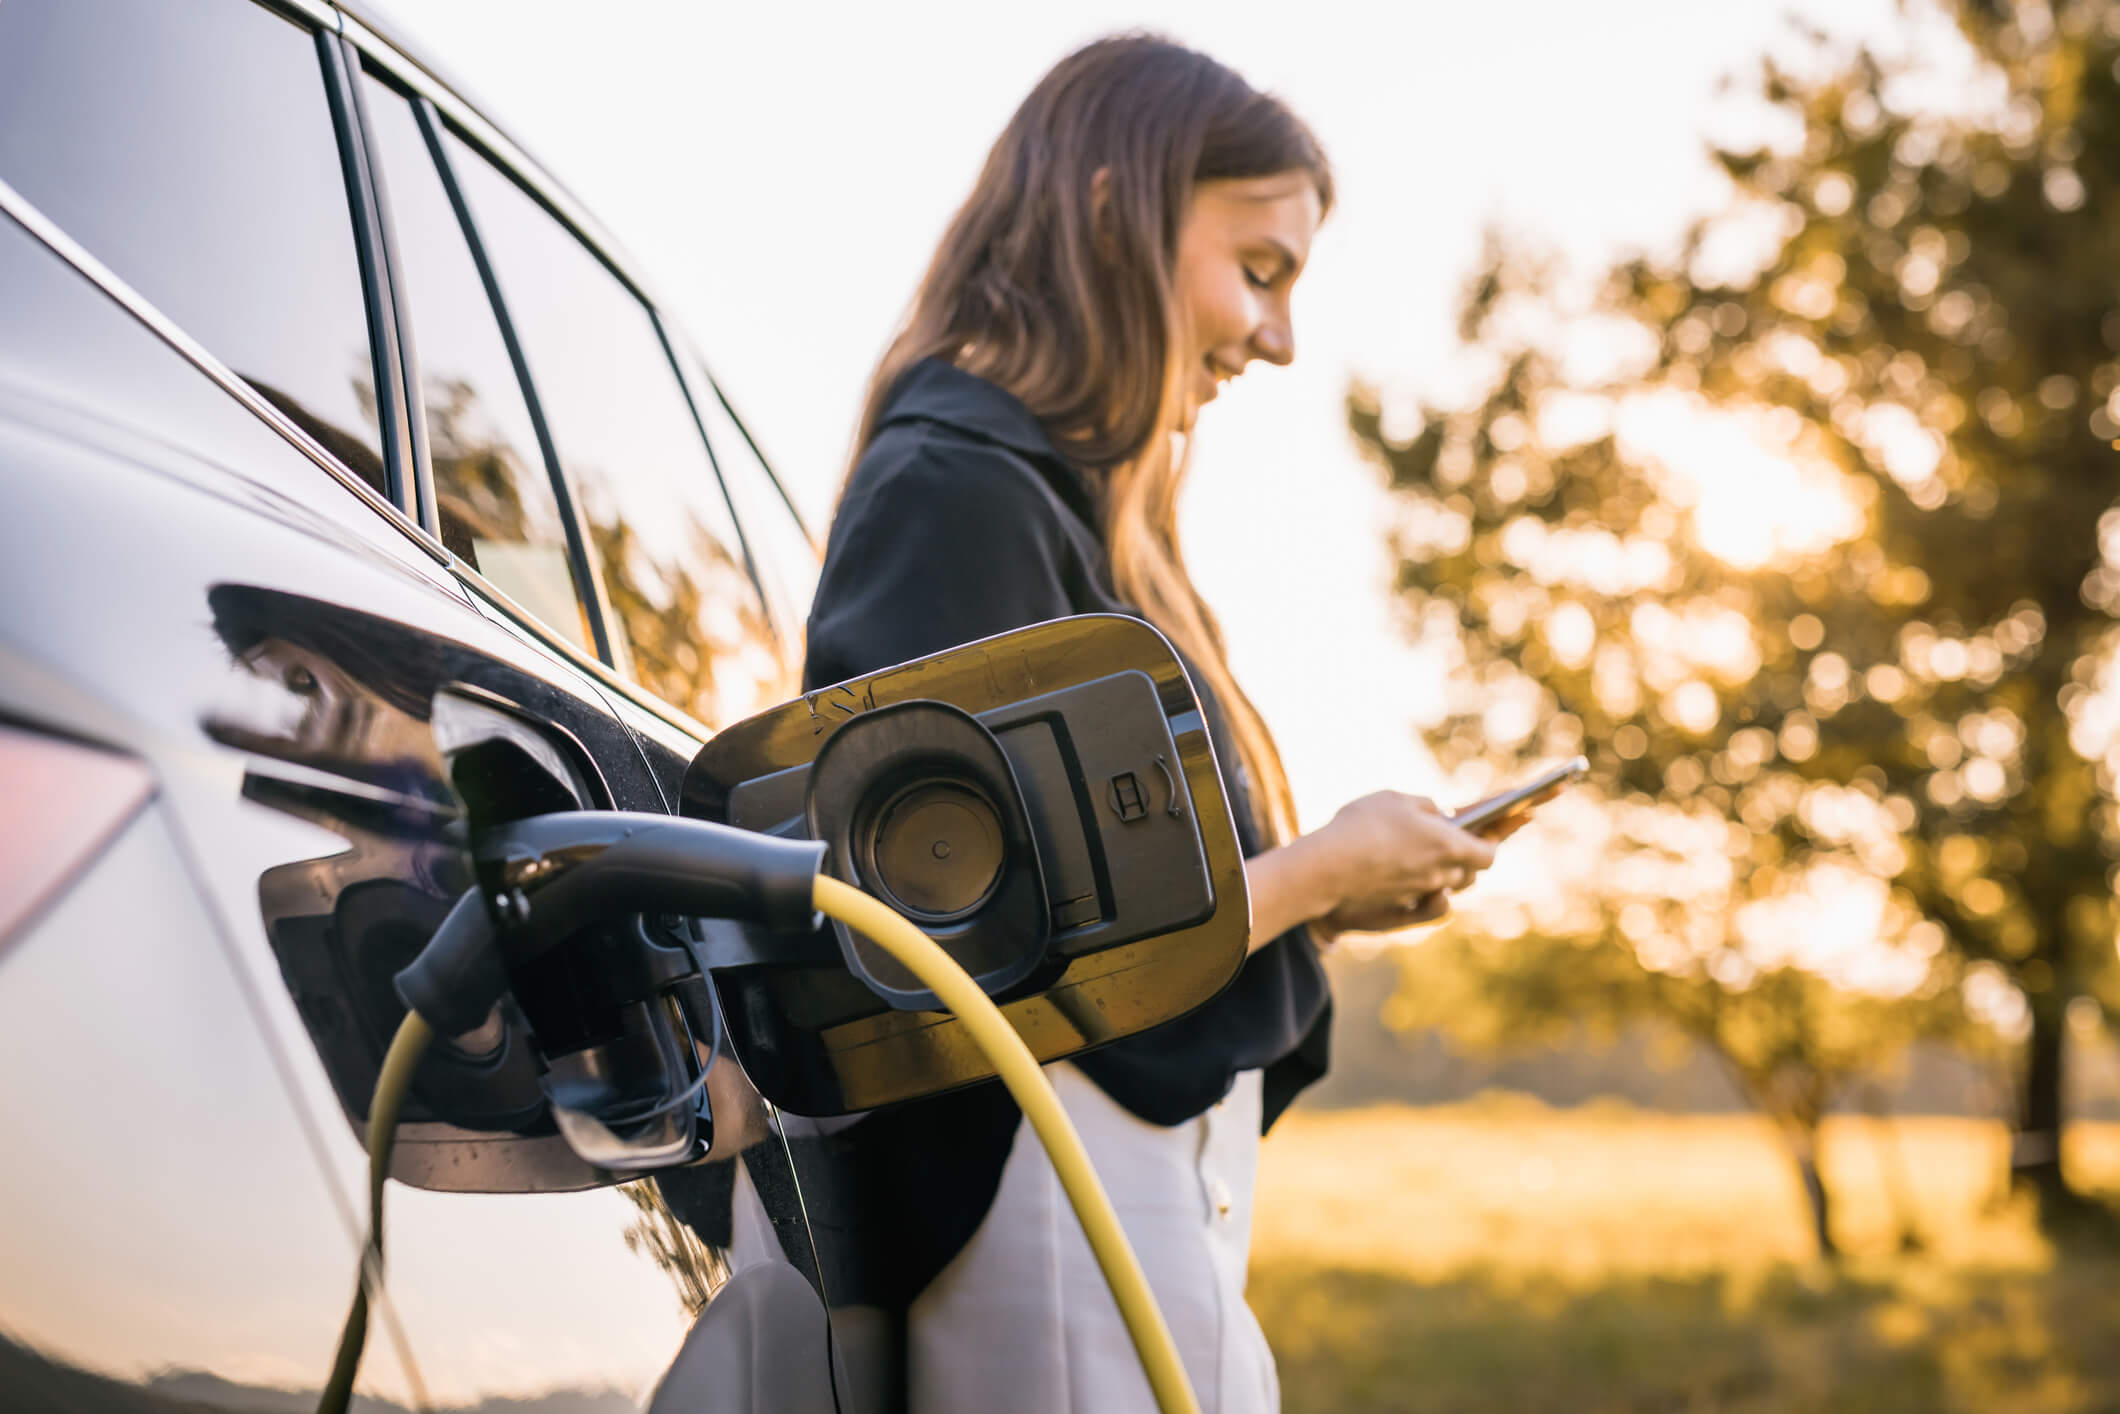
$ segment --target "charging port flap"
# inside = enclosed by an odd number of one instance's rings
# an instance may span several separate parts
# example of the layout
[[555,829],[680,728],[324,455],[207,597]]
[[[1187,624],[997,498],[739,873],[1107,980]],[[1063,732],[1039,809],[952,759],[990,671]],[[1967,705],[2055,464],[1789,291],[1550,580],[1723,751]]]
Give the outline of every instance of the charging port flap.
[[[1153,627],[1135,618],[1095,615],[1051,621],[820,690],[725,729],[695,758],[685,780],[683,813],[774,835],[817,838],[829,846],[828,871],[891,902],[972,973],[1046,1062],[1170,1020],[1211,998],[1242,964],[1250,927],[1242,855],[1199,703],[1177,654]],[[794,1113],[829,1116],[984,1080],[992,1073],[958,1025],[892,961],[840,928],[842,967],[793,956],[716,972],[732,1042],[760,1092]],[[774,955],[756,945],[739,952],[756,960]]]

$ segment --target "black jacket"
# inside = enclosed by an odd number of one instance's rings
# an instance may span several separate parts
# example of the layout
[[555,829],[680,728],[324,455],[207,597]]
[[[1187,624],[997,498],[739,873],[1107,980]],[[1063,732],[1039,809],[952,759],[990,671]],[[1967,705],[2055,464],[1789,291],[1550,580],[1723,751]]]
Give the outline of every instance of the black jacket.
[[[1093,484],[1055,449],[1030,410],[999,386],[940,361],[928,359],[901,377],[852,476],[833,524],[808,627],[805,690],[1037,622],[1084,612],[1136,613],[1112,588]],[[1240,1069],[1264,1069],[1265,1126],[1326,1069],[1330,1005],[1324,974],[1308,931],[1299,927],[1254,952],[1223,993],[1176,1021],[1075,1058],[1075,1063],[1117,1102],[1145,1121],[1171,1126],[1195,1117],[1226,1095]],[[856,1125],[877,1152],[861,1164],[881,1203],[902,1185],[913,1228],[902,1261],[910,1298],[961,1248],[990,1204],[1020,1116],[1004,1088],[994,1082],[873,1114]],[[1221,706],[1200,674],[1194,674],[1245,855],[1257,854],[1264,843],[1253,823],[1248,782]]]

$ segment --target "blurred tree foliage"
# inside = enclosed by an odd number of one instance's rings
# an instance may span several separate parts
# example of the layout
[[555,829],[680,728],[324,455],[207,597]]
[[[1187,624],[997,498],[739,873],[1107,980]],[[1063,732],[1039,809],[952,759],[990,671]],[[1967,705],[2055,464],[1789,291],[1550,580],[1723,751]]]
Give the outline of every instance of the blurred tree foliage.
[[696,1320],[731,1275],[728,1249],[710,1246],[674,1212],[657,1183],[645,1180],[621,1185],[618,1190],[638,1213],[625,1229],[622,1237],[628,1250],[645,1256],[672,1279],[679,1305],[687,1317]]
[[1695,226],[1676,258],[1621,262],[1586,296],[1550,265],[1496,243],[1466,296],[1460,333],[1495,378],[1478,406],[1402,417],[1366,388],[1351,395],[1351,427],[1404,497],[1394,538],[1410,625],[1452,663],[1449,707],[1435,739],[1445,766],[1464,770],[1584,750],[1595,763],[1595,809],[1547,807],[1563,876],[1545,896],[1411,953],[1398,1018],[1500,1042],[1566,1020],[1664,1014],[1712,1047],[1788,1136],[1815,1201],[1824,1197],[1809,1159],[1820,1111],[1846,1083],[1924,1032],[2009,1043],[2019,1079],[2015,1172],[2050,1222],[2086,1211],[2059,1165],[2069,1007],[2120,1004],[2113,897],[2120,753],[2120,451],[2120,5],[1959,2],[1904,10],[1909,58],[1838,54],[1819,36],[1759,76],[1763,146],[1713,151],[1733,188],[1726,208]]

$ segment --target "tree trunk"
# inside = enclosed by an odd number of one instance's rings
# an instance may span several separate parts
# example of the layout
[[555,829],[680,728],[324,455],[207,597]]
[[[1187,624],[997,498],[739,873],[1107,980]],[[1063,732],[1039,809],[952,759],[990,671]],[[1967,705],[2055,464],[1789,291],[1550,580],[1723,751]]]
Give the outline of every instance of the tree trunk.
[[2011,1160],[2012,1185],[2018,1191],[2031,1191],[2037,1200],[2040,1225],[2047,1229],[2083,1207],[2081,1197],[2069,1186],[2062,1166],[2063,1094],[2067,1040],[2066,998],[2057,987],[2029,998],[2031,1022]]
[[1870,1118],[1881,1179],[1893,1217],[1895,1231],[1894,1244],[1899,1251],[1919,1251],[1925,1244],[1922,1234],[1917,1201],[1904,1156],[1882,1088],[1873,1081],[1863,1087],[1864,1106]]
[[1819,1124],[1826,1104],[1823,1095],[1813,1097],[1812,1103],[1790,1103],[1787,1095],[1777,1093],[1771,1076],[1746,1070],[1721,1044],[1710,1028],[1697,1028],[1694,1033],[1723,1064],[1737,1087],[1782,1137],[1796,1170],[1808,1207],[1817,1254],[1823,1261],[1836,1261],[1840,1255],[1830,1230],[1830,1198],[1818,1166]]
[[1830,1229],[1830,1200],[1818,1164],[1817,1128],[1800,1129],[1792,1125],[1785,1127],[1791,1153],[1808,1204],[1818,1256],[1825,1261],[1837,1261],[1839,1253]]
[[1806,1200],[1817,1256],[1828,1262],[1836,1261],[1840,1254],[1831,1232],[1831,1202],[1819,1165],[1819,1124],[1785,1112],[1770,1115],[1783,1138]]

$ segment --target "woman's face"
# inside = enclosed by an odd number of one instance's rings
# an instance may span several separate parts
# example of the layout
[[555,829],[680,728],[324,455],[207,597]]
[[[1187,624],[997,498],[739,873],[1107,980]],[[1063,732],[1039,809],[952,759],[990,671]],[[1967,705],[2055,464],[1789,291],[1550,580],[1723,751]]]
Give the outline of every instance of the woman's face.
[[1207,181],[1198,184],[1180,230],[1175,270],[1180,332],[1179,354],[1187,380],[1183,424],[1189,430],[1200,408],[1217,396],[1221,382],[1240,374],[1254,358],[1285,366],[1295,357],[1289,297],[1304,267],[1323,212],[1316,187],[1309,173],[1295,170],[1266,177]]

